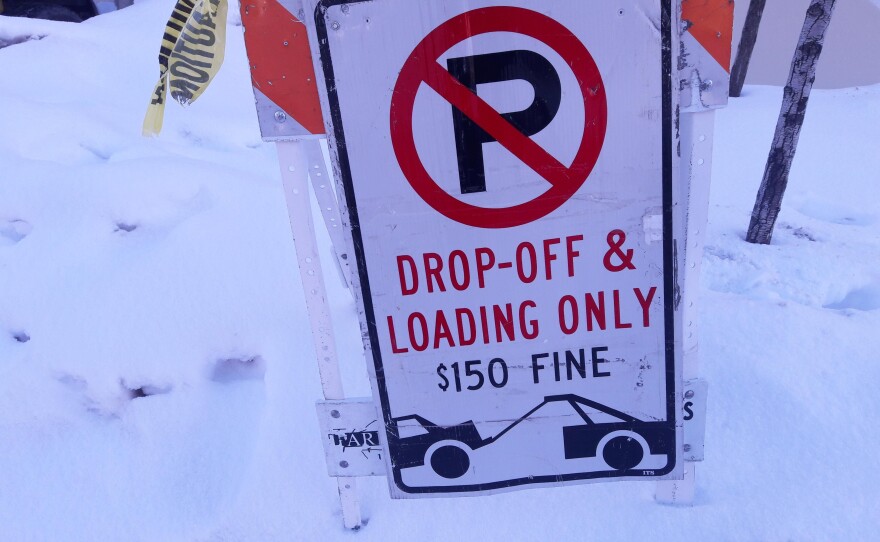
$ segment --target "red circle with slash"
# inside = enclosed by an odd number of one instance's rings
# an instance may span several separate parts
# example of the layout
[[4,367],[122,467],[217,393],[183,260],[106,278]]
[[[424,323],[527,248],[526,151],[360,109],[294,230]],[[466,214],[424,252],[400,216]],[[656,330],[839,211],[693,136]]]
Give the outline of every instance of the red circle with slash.
[[[517,7],[487,7],[466,12],[450,19],[429,33],[416,47],[405,62],[394,88],[390,114],[392,143],[400,168],[413,188],[424,201],[443,215],[462,224],[484,228],[505,228],[523,225],[541,218],[557,209],[572,197],[587,179],[598,159],[605,137],[607,121],[607,102],[603,81],[593,57],[579,39],[560,23],[541,13]],[[469,38],[491,32],[518,33],[542,41],[561,56],[574,73],[582,95],[586,117],[580,145],[571,165],[566,167],[538,144],[523,134],[488,104],[456,79],[437,62],[440,56],[455,45]],[[449,194],[432,179],[418,155],[413,132],[413,114],[417,92],[423,82],[478,125],[515,156],[549,183],[551,187],[532,200],[512,206],[498,208],[470,205]]]

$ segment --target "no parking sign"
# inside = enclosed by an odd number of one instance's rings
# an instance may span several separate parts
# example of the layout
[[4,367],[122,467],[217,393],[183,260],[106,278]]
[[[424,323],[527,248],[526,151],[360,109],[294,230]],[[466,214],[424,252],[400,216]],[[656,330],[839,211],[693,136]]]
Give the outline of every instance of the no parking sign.
[[333,131],[332,135],[359,274],[358,295],[373,387],[382,411],[392,495],[400,497],[500,490],[528,484],[557,485],[564,482],[682,477],[681,434],[676,398],[680,388],[673,223],[674,112],[672,10],[671,1],[497,0],[448,1],[440,0],[320,0],[314,16]]
[[[534,11],[506,6],[496,6],[465,12],[447,21],[427,35],[409,56],[397,80],[391,104],[391,135],[396,157],[404,174],[417,193],[438,212],[458,222],[476,227],[501,228],[526,224],[551,212],[572,196],[587,178],[598,157],[605,135],[607,109],[605,91],[598,68],[583,44],[557,21]],[[413,136],[414,103],[419,89],[423,83],[452,104],[461,193],[486,192],[482,143],[497,142],[552,185],[549,189],[532,200],[510,207],[478,207],[445,192],[423,167]],[[546,128],[559,110],[562,95],[559,76],[552,64],[538,53],[524,49],[495,52],[446,60],[449,72],[433,60],[461,42],[491,32],[510,32],[533,38],[550,46],[574,71],[587,116],[579,148],[570,167],[561,164],[554,156],[528,137]],[[505,114],[498,112],[477,94],[478,85],[504,82],[522,79],[533,87],[535,98],[527,109]]]

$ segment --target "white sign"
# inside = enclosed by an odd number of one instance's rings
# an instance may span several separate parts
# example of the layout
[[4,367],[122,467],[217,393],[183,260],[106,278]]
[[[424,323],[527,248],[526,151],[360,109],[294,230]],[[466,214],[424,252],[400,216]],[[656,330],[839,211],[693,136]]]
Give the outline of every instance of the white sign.
[[671,1],[587,2],[580,0],[363,1],[321,0],[315,12],[316,34],[333,126],[333,137],[357,262],[363,328],[372,358],[371,375],[383,418],[392,496],[405,497],[500,490],[528,484],[682,477],[677,326],[672,186],[675,152]]

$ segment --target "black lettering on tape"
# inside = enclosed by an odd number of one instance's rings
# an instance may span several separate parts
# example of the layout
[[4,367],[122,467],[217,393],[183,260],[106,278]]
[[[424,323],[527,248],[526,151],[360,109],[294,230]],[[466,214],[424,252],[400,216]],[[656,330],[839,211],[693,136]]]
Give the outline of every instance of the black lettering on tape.
[[[197,83],[206,83],[210,77],[208,73],[191,65],[187,62],[183,60],[180,60],[171,64],[170,71],[173,76],[185,79]],[[190,70],[188,72],[184,70]]]
[[186,55],[187,56],[197,56],[207,58],[214,58],[215,55],[213,50],[208,50],[196,49],[188,47],[184,41],[179,41],[174,48],[174,52],[178,54],[178,56]]
[[207,61],[201,60],[197,60],[188,56],[174,52],[170,57],[174,59],[178,59],[182,61],[192,68],[204,68],[209,69],[212,67],[212,63]]

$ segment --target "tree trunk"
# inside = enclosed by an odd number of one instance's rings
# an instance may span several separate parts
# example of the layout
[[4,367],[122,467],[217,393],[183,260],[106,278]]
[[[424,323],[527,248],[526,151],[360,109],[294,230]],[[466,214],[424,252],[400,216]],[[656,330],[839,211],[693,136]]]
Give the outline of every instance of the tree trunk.
[[729,94],[732,97],[739,97],[741,93],[746,77],[751,56],[755,45],[766,0],[751,0],[749,6],[735,60],[731,72]]
[[822,51],[825,34],[837,0],[812,0],[807,12],[804,24],[793,60],[788,82],[784,89],[783,103],[761,185],[758,192],[746,239],[750,243],[769,244],[787,184],[792,162],[794,157],[810,94],[815,78],[816,65]]

